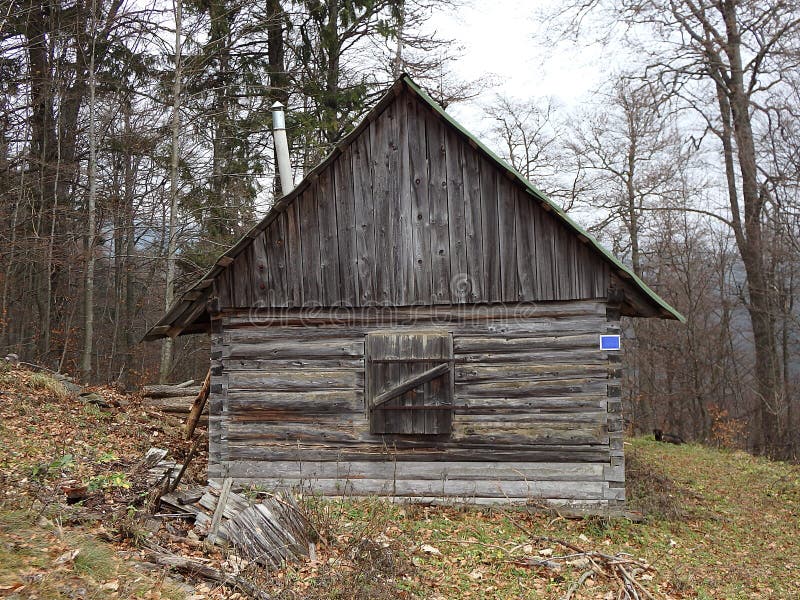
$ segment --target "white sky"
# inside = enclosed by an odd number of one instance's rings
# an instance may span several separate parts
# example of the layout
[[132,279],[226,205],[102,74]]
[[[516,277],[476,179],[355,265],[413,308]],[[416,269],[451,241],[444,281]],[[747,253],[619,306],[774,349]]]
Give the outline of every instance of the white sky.
[[[432,24],[441,38],[453,40],[460,49],[461,58],[452,65],[452,70],[459,79],[470,81],[494,74],[494,84],[485,92],[490,98],[497,94],[524,100],[536,97],[552,97],[556,104],[573,107],[586,100],[593,90],[599,86],[608,72],[608,61],[602,57],[604,53],[600,47],[582,48],[568,42],[561,42],[554,51],[544,38],[547,30],[535,13],[553,5],[551,0],[473,0],[453,14],[436,14]],[[482,129],[476,101],[450,106],[449,111],[469,129],[478,132]]]

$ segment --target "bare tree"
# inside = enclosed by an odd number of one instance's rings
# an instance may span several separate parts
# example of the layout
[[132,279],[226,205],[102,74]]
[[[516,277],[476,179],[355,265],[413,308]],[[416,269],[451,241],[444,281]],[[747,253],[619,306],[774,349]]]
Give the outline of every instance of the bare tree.
[[[179,136],[181,124],[182,52],[182,0],[173,0],[173,6],[175,22],[175,38],[174,47],[175,65],[173,79],[172,104],[171,144],[169,223],[165,233],[168,241],[167,248],[164,304],[168,311],[174,301],[177,242],[176,229],[178,205],[179,185],[179,167],[180,153]],[[162,342],[159,378],[161,382],[165,383],[171,371],[173,343],[172,338],[167,338]]]
[[593,230],[602,231],[613,226],[621,226],[622,237],[614,235],[617,252],[628,256],[635,273],[642,275],[642,238],[646,235],[648,212],[655,210],[670,209],[674,202],[685,197],[689,154],[685,149],[666,98],[647,86],[622,76],[608,97],[586,117],[572,120],[575,124],[569,131],[566,144],[573,156],[573,163],[585,169],[588,183],[581,202],[602,213],[602,219],[594,225]]
[[728,209],[718,217],[731,228],[747,277],[747,308],[754,339],[755,391],[759,408],[755,415],[752,442],[755,451],[779,455],[782,447],[778,407],[783,393],[778,375],[773,285],[770,280],[764,234],[765,208],[770,200],[764,186],[757,141],[762,102],[783,84],[784,74],[797,69],[800,58],[800,8],[793,2],[757,0],[627,0],[614,4],[593,0],[588,3],[572,4],[567,12],[575,23],[593,9],[608,8],[626,25],[637,51],[646,58],[645,79],[659,85],[703,120],[706,131],[715,137],[721,151]]

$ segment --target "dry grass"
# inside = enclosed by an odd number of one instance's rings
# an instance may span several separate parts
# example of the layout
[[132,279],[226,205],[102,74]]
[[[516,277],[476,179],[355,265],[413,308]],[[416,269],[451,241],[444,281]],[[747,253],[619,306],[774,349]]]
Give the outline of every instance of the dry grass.
[[692,492],[687,488],[678,486],[671,478],[667,476],[660,466],[648,459],[647,455],[639,446],[632,446],[626,453],[625,459],[626,467],[626,489],[627,501],[629,508],[639,511],[647,518],[665,520],[676,520],[685,517],[683,506],[686,498]]
[[57,400],[64,400],[70,395],[63,384],[45,373],[38,372],[36,373],[31,373],[28,379],[27,383],[30,388],[37,391],[43,391],[49,393],[51,397]]

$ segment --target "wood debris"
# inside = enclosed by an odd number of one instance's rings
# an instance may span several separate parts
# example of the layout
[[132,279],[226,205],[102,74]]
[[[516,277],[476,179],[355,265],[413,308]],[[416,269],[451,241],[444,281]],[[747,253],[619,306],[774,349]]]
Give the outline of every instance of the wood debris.
[[559,570],[565,566],[579,566],[585,568],[578,579],[570,586],[563,600],[569,600],[589,578],[598,577],[617,583],[617,598],[628,600],[656,599],[660,594],[646,589],[643,579],[651,579],[655,570],[650,564],[622,553],[613,555],[584,549],[575,544],[563,540],[540,536],[532,536],[532,541],[543,542],[564,547],[571,552],[564,555],[554,555],[549,551],[543,559],[541,550],[538,557],[530,557],[513,561],[516,564],[529,567],[541,567],[553,570]]
[[308,556],[314,535],[313,527],[290,492],[282,491],[252,499],[233,491],[230,480],[226,480],[221,487],[213,483],[199,494],[197,489],[165,494],[161,497],[162,509],[171,514],[184,514],[193,516],[195,520],[195,533],[213,543],[231,547],[244,559],[271,568],[280,568],[285,562]]
[[162,486],[168,490],[177,479],[178,475],[182,473],[183,465],[178,463],[175,460],[167,458],[168,450],[153,447],[149,449],[138,466],[137,470],[146,470],[147,472],[145,479],[149,487],[154,488]]

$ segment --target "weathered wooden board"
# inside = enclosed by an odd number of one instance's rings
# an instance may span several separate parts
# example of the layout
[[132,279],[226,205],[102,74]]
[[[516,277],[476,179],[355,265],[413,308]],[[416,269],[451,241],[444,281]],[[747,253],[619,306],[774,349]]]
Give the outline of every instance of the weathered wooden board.
[[354,189],[354,174],[352,164],[352,150],[348,147],[343,153],[341,159],[333,164],[335,192],[331,200],[336,212],[339,270],[340,297],[342,306],[358,306],[359,289],[357,236]]
[[292,369],[263,372],[232,371],[229,375],[228,390],[265,390],[274,391],[278,390],[297,391],[344,389],[363,389],[364,373],[357,370],[350,369],[308,370],[300,371]]
[[333,456],[336,461],[430,461],[445,462],[454,460],[491,463],[520,461],[558,463],[570,463],[579,462],[608,464],[610,455],[608,445],[570,445],[544,444],[521,446],[510,445],[499,447],[492,443],[460,445],[449,442],[438,442],[414,445],[407,440],[388,440],[388,445],[380,446],[367,442],[360,444],[344,444],[289,441],[260,444],[244,443],[231,445],[229,456],[232,461],[316,461],[331,460]]
[[451,302],[459,304],[472,301],[471,290],[467,265],[467,248],[464,175],[461,143],[454,132],[445,130],[445,165],[447,185],[448,225],[450,256],[450,292]]
[[599,481],[537,481],[421,480],[361,479],[321,479],[311,480],[251,478],[243,478],[236,481],[248,481],[269,488],[299,488],[314,494],[352,496],[380,496],[409,497],[430,496],[472,498],[532,498],[568,497],[575,500],[604,499],[609,493],[609,483]]
[[427,155],[427,137],[424,115],[419,114],[424,109],[416,103],[411,103],[408,115],[408,145],[411,193],[411,231],[414,287],[408,302],[424,303],[432,297],[431,217],[429,201],[429,161]]
[[452,300],[450,290],[451,275],[449,215],[448,210],[448,185],[446,164],[446,134],[444,126],[440,121],[428,118],[426,125],[429,159],[429,191],[431,235],[430,247],[431,261],[432,293],[430,302],[436,304],[450,304]]
[[321,304],[328,306],[343,303],[343,294],[339,267],[340,263],[337,218],[337,204],[334,187],[334,177],[333,168],[323,172],[319,177],[317,191],[317,207],[320,250],[320,270],[319,277],[321,281]]
[[291,413],[304,414],[335,413],[364,413],[364,396],[362,390],[337,390],[325,389],[320,391],[304,390],[299,392],[249,391],[228,390],[228,405],[232,418],[245,418],[250,419],[252,414],[257,413],[262,414],[269,411],[279,411],[283,414]]
[[282,214],[280,218],[285,235],[286,243],[286,269],[287,305],[292,306],[304,306],[302,278],[296,275],[302,272],[302,246],[300,232],[299,202],[294,202]]
[[447,479],[462,480],[521,481],[606,481],[605,465],[597,463],[550,463],[449,461],[445,462],[409,461],[357,461],[280,461],[264,462],[242,461],[232,466],[230,473],[231,477],[264,477],[274,479],[288,479],[306,480],[343,478],[348,479],[442,480]]
[[583,396],[596,396],[606,391],[607,382],[605,378],[601,379],[577,378],[575,379],[531,380],[522,379],[516,380],[481,382],[456,382],[456,394],[459,399],[482,398],[534,398],[538,396],[547,397],[558,396],[568,398],[579,398]]
[[318,221],[319,182],[317,181],[308,188],[296,201],[299,205],[300,233],[302,252],[302,270],[298,273],[292,273],[294,277],[302,276],[303,306],[319,306],[323,305],[323,299],[320,273],[321,269],[320,254],[320,235]]
[[361,306],[372,306],[377,302],[376,277],[376,260],[379,258],[375,250],[375,224],[372,170],[370,154],[372,127],[368,127],[352,144],[351,167],[353,175],[353,193],[355,217],[357,280],[357,288],[359,292],[356,305]]
[[[272,357],[277,358],[313,358],[358,357],[363,356],[364,341],[353,341],[329,340],[315,343],[303,340],[290,343],[279,341],[267,341],[252,344],[238,343],[224,347],[223,358],[245,358],[264,359]],[[270,339],[267,334],[264,339]]]
[[441,320],[461,323],[473,321],[482,322],[500,320],[529,320],[553,317],[573,317],[581,315],[606,317],[606,306],[604,301],[592,300],[569,302],[558,301],[530,303],[516,303],[474,306],[422,306],[385,308],[376,306],[360,307],[344,312],[339,308],[277,309],[250,307],[242,309],[224,309],[226,329],[237,325],[257,325],[261,323],[272,326],[289,325],[302,325],[355,323],[368,324],[382,323],[391,327],[412,323]]

